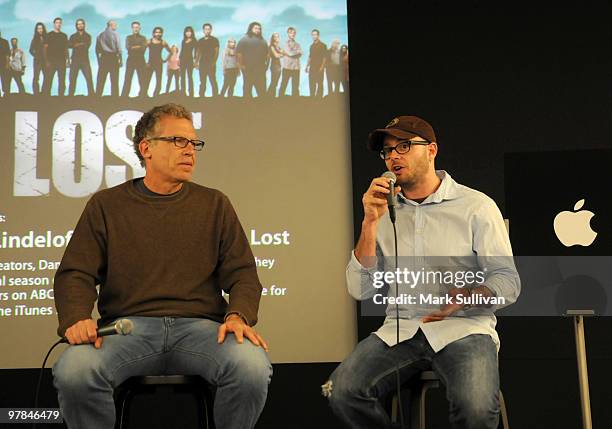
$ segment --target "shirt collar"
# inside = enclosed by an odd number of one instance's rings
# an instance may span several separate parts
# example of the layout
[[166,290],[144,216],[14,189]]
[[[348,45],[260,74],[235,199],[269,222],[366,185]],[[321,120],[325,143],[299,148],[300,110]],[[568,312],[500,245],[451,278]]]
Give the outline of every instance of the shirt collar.
[[[458,185],[454,180],[449,173],[444,170],[436,170],[436,175],[441,179],[441,183],[437,190],[426,198],[422,203],[439,203],[445,200],[449,200],[457,198],[459,196]],[[398,193],[398,201],[404,204],[416,204],[414,201],[407,199],[402,193]]]

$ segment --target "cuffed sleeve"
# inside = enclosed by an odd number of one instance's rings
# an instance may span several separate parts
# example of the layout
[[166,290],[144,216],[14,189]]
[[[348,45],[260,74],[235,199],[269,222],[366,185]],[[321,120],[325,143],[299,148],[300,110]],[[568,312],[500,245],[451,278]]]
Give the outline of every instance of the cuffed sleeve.
[[351,256],[346,271],[346,276],[348,292],[355,300],[364,300],[372,297],[379,289],[379,288],[374,287],[374,273],[378,271],[382,271],[381,265],[383,260],[381,250],[377,244],[376,251],[376,260],[373,266],[369,268],[364,267],[355,256],[354,249],[351,253]]
[[502,215],[494,201],[487,197],[487,199],[480,209],[476,212],[472,222],[473,238],[473,249],[477,255],[479,267],[486,271],[486,277],[482,285],[487,287],[498,297],[504,297],[505,303],[494,306],[495,310],[502,308],[515,302],[520,294],[521,286],[520,278],[514,262],[511,245]]

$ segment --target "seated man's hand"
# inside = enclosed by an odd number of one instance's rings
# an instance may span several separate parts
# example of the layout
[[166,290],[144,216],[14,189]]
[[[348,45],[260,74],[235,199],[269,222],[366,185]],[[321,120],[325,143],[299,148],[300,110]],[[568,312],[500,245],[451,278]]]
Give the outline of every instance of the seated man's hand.
[[263,347],[266,352],[269,350],[266,342],[253,328],[246,324],[242,318],[237,314],[230,314],[225,321],[218,329],[218,343],[223,343],[227,334],[231,332],[236,336],[236,341],[242,345],[244,337],[248,338],[254,345]]
[[99,349],[102,345],[103,337],[97,337],[97,323],[92,319],[85,319],[87,320],[82,320],[76,323],[67,329],[64,335],[71,345],[93,343],[95,348]]
[[452,298],[452,303],[449,303],[443,306],[440,310],[433,312],[426,316],[422,317],[422,322],[425,323],[442,320],[460,310],[464,307],[464,304],[457,304],[457,296],[462,295],[466,296],[469,295],[469,291],[464,288],[458,288],[454,287],[448,292],[448,296]]

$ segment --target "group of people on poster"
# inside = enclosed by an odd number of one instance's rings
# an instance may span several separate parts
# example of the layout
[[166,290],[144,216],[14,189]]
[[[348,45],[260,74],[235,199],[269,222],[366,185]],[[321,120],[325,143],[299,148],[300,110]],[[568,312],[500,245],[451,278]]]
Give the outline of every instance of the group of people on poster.
[[[202,24],[203,36],[198,39],[192,26],[185,27],[180,47],[168,43],[164,38],[164,28],[155,26],[149,39],[141,34],[141,24],[137,21],[131,22],[131,33],[122,45],[116,20],[109,20],[104,30],[95,39],[95,52],[98,64],[97,76],[94,84],[89,54],[93,39],[86,29],[86,21],[80,18],[75,21],[75,32],[69,37],[62,31],[63,19],[58,17],[53,20],[53,29],[48,32],[43,22],[36,23],[29,50],[33,60],[32,94],[51,96],[54,79],[57,79],[57,95],[66,96],[66,72],[68,68],[68,95],[74,97],[80,73],[85,80],[88,96],[102,96],[108,79],[110,83],[110,96],[130,96],[132,83],[136,73],[140,97],[157,96],[161,93],[165,63],[166,75],[165,93],[170,93],[174,84],[174,91],[183,95],[205,97],[208,82],[211,88],[210,97],[233,97],[238,77],[243,76],[243,97],[280,97],[286,95],[299,96],[301,72],[308,74],[310,97],[323,97],[327,81],[327,95],[348,91],[348,46],[335,39],[329,46],[320,39],[320,30],[311,30],[312,45],[304,49],[296,40],[297,31],[295,27],[288,27],[284,36],[274,32],[268,41],[264,38],[262,25],[258,22],[250,23],[246,33],[239,40],[229,37],[222,49],[218,38],[213,35],[213,25],[209,23]],[[2,94],[6,96],[11,94],[11,85],[14,80],[20,94],[26,93],[23,78],[27,65],[26,56],[17,38],[3,39],[0,32],[0,75]],[[126,51],[123,85],[119,91],[120,70],[124,65],[123,45]],[[217,75],[219,56],[223,73],[220,91]],[[194,70],[199,74],[199,87],[197,92],[194,83]],[[155,83],[153,93],[148,92],[153,79]]]

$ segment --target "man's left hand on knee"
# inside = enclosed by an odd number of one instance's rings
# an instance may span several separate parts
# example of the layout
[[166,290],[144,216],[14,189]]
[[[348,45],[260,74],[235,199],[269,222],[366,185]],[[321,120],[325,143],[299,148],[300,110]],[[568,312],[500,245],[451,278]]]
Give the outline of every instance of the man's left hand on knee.
[[245,337],[251,341],[254,345],[263,347],[266,352],[269,350],[268,346],[264,339],[253,328],[246,324],[242,318],[237,314],[232,314],[228,316],[223,324],[219,326],[218,333],[218,343],[223,343],[227,334],[230,333],[234,333],[236,340],[239,344],[242,344]]

